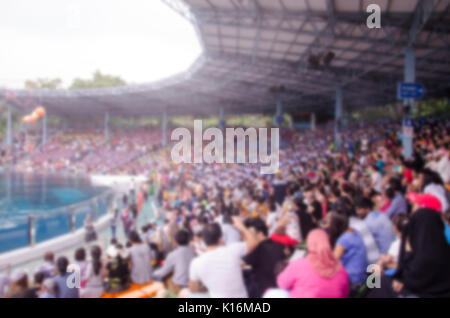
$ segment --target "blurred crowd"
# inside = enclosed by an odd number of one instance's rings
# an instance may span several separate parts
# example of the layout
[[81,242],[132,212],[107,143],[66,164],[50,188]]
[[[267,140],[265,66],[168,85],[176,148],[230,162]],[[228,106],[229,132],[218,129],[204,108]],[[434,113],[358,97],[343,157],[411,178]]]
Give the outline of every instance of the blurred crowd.
[[[412,159],[403,158],[401,127],[396,123],[385,121],[369,124],[355,123],[340,130],[340,144],[335,144],[333,126],[324,126],[312,131],[293,130],[283,136],[279,171],[272,175],[260,175],[258,164],[175,164],[170,159],[170,148],[153,151],[150,159],[130,158],[127,169],[133,171],[132,161],[148,176],[148,183],[133,186],[128,193],[122,193],[112,208],[111,241],[107,247],[94,243],[76,251],[73,260],[47,253],[43,265],[34,270],[33,283],[25,270],[17,270],[0,278],[0,294],[9,297],[99,297],[106,292],[126,290],[132,284],[144,284],[154,281],[164,281],[166,295],[174,297],[338,297],[450,297],[450,212],[449,208],[450,174],[450,120],[432,117],[416,119]],[[145,136],[140,133],[118,136],[113,153],[121,149],[126,153],[143,151]],[[155,200],[154,221],[139,228],[136,221],[145,200]],[[72,272],[67,268],[74,264],[81,269],[80,288],[71,288],[67,283]],[[95,140],[87,137],[84,141],[56,142],[61,147],[82,147],[87,143],[95,144]],[[114,166],[103,155],[96,168],[113,170]],[[85,155],[78,165],[89,172]],[[125,232],[125,239],[120,240],[116,232],[119,227]]]

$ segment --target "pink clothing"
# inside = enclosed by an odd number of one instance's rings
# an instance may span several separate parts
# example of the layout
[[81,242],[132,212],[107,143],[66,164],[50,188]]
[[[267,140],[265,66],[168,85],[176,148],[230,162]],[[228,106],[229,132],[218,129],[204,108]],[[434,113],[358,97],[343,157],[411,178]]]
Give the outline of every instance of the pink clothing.
[[332,278],[325,278],[318,275],[306,258],[300,258],[290,263],[278,277],[277,282],[278,286],[283,289],[288,290],[291,298],[344,298],[348,296],[350,285],[348,275],[343,266]]
[[335,258],[331,249],[330,243],[328,235],[324,230],[320,229],[316,229],[311,231],[310,231],[306,239],[308,252],[307,260],[317,274],[322,277],[327,278],[334,277],[336,273],[342,269],[342,265],[340,261]]

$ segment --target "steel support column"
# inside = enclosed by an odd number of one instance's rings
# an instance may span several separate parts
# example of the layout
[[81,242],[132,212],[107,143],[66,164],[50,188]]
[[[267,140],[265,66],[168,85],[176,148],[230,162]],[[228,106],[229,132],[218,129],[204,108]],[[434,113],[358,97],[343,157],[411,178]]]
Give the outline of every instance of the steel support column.
[[45,114],[42,118],[42,144],[45,144],[47,140],[47,114]]
[[5,142],[8,147],[12,145],[12,110],[10,105],[8,105],[7,108],[7,125],[6,138]]
[[162,145],[165,146],[167,145],[167,112],[165,109],[162,116]]
[[106,141],[109,141],[109,112],[107,112],[105,113],[104,126],[104,136]]
[[[411,121],[414,111],[414,99],[404,99],[403,103],[404,103],[405,110],[403,116],[402,147],[403,145],[403,155],[405,159],[411,159],[413,152],[413,129],[411,129]],[[404,73],[404,82],[408,82],[411,83],[415,82],[415,51],[413,47],[409,47],[405,50]]]
[[311,112],[310,117],[310,127],[312,131],[315,131],[316,129],[316,114],[313,112]]
[[339,151],[341,147],[341,136],[340,132],[341,128],[342,110],[343,104],[342,90],[339,86],[336,90],[335,111],[335,123],[334,136],[335,150]]

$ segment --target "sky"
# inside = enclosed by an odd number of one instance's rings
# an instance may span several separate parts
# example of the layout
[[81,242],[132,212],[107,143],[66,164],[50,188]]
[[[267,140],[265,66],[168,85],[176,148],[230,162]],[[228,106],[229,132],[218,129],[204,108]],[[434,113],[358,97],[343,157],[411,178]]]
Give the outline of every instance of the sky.
[[188,68],[202,52],[193,26],[185,19],[160,0],[8,0],[0,0],[0,87],[13,88],[23,88],[25,80],[41,78],[62,78],[64,88],[70,86],[74,77],[90,78],[95,70],[99,69],[102,73],[119,76],[129,83],[148,83],[179,73]]

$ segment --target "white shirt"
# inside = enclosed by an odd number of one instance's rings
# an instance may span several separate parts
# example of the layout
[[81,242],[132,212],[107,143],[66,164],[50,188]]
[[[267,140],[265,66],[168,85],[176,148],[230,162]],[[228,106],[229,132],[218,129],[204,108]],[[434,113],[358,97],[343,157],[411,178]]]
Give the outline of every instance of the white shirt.
[[391,255],[396,263],[397,262],[398,262],[399,255],[400,251],[400,247],[401,239],[397,237],[397,238],[391,245],[388,251],[388,255]]
[[360,234],[366,248],[367,260],[369,264],[374,264],[379,260],[380,256],[379,250],[374,239],[366,222],[353,216],[349,218],[349,226],[355,230]]
[[211,251],[206,252],[202,255],[194,259],[191,264],[189,274],[190,280],[196,281],[200,281],[207,289],[212,298],[246,298],[248,297],[246,288],[244,284],[243,276],[241,266],[241,258],[247,254],[247,247],[246,243],[240,242],[224,246],[219,247]]
[[378,172],[376,172],[371,174],[371,180],[373,185],[374,183],[374,191],[375,189],[378,193],[382,193],[382,185],[383,187],[382,181],[382,177],[380,173]]

